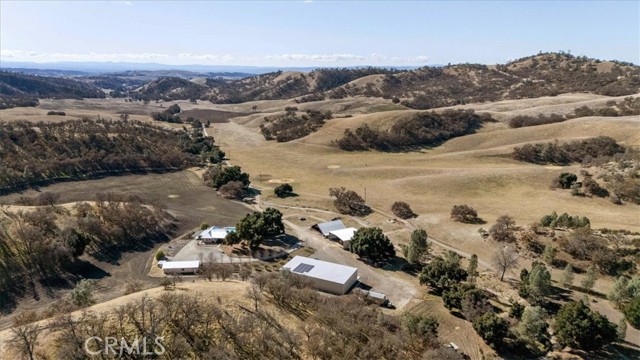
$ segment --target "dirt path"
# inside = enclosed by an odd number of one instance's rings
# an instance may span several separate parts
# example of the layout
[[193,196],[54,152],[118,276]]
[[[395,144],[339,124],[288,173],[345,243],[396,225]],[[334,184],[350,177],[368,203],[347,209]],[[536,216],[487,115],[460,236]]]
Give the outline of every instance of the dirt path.
[[[286,219],[282,221],[294,232],[296,237],[302,241],[307,245],[315,249],[314,258],[346,265],[358,268],[358,273],[361,282],[373,288],[373,290],[385,293],[397,309],[401,309],[409,303],[412,299],[417,299],[420,291],[419,286],[405,274],[401,273],[395,273],[379,269],[375,269],[358,260],[354,254],[344,250],[341,246],[322,237],[315,231],[307,227],[300,226]],[[296,210],[312,211],[339,216],[340,214],[320,209],[316,209],[300,207],[279,205],[269,202],[262,202],[259,196],[256,199],[255,209],[259,211],[263,211],[263,206],[273,206]],[[288,214],[288,216],[299,216],[302,214]]]

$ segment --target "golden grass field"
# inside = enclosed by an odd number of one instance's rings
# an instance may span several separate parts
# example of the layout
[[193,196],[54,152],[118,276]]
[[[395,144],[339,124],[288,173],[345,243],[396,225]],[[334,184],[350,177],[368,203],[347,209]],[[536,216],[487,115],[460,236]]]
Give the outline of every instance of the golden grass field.
[[[290,100],[260,101],[240,104],[218,105],[202,102],[195,105],[183,100],[177,102],[183,110],[213,110],[239,113],[239,117],[232,118],[227,122],[213,123],[207,131],[226,152],[231,164],[241,166],[243,170],[251,174],[252,186],[262,190],[264,199],[284,205],[308,207],[335,211],[328,195],[329,188],[342,186],[357,191],[378,212],[364,220],[369,225],[382,227],[394,242],[401,243],[408,239],[409,231],[386,221],[393,217],[390,208],[394,201],[406,201],[419,216],[409,222],[413,225],[424,228],[430,236],[465,253],[477,254],[482,263],[488,263],[496,245],[478,235],[478,227],[488,229],[499,215],[510,214],[518,225],[527,225],[554,211],[589,217],[593,228],[640,230],[640,206],[627,203],[621,206],[614,205],[607,199],[571,196],[569,191],[552,190],[549,183],[562,172],[579,172],[579,165],[561,167],[537,165],[512,160],[508,155],[514,147],[531,142],[557,141],[562,142],[603,135],[612,137],[625,146],[640,147],[640,116],[614,117],[586,117],[548,125],[512,129],[506,124],[513,116],[557,113],[566,114],[583,105],[594,107],[603,106],[607,101],[623,99],[589,94],[566,94],[560,96],[455,106],[489,113],[500,122],[486,124],[478,133],[453,139],[436,148],[402,153],[362,152],[345,152],[332,145],[332,141],[340,137],[346,128],[354,128],[363,122],[380,129],[388,126],[395,120],[417,112],[394,105],[388,100],[372,98],[353,98],[297,104]],[[63,119],[99,116],[116,119],[123,112],[130,113],[132,119],[152,122],[149,114],[167,107],[172,103],[160,104],[125,103],[122,99],[86,100],[42,100],[40,108],[19,108],[0,111],[0,121],[27,120],[59,121]],[[333,112],[334,116],[319,131],[301,139],[285,143],[264,140],[258,127],[265,116],[282,112],[286,106],[295,106],[302,110],[313,109]],[[415,300],[408,308],[441,315],[444,320],[442,330],[451,337],[459,331],[461,345],[473,360],[491,352],[481,341],[467,341],[463,339],[475,334],[468,323],[444,313],[440,300]],[[471,205],[487,223],[483,225],[460,224],[449,219],[451,207],[460,204]],[[273,188],[283,182],[291,183],[299,197],[281,200],[270,196]],[[599,310],[617,319],[621,313],[609,308],[603,300],[598,305]],[[611,285],[611,279],[600,279],[594,290],[606,293]],[[628,338],[640,347],[640,331],[629,328]],[[46,116],[47,110],[65,110],[67,117]],[[299,212],[282,208],[286,218]],[[552,276],[557,279],[561,271],[555,270]],[[183,125],[156,124],[178,128]],[[522,261],[520,267],[529,266],[530,262]],[[458,325],[457,320],[467,325]]]
[[[389,212],[392,203],[399,200],[408,202],[419,216],[414,223],[427,228],[429,233],[468,252],[487,256],[492,250],[477,233],[478,226],[455,223],[448,218],[451,207],[457,204],[467,204],[477,209],[480,217],[488,222],[487,227],[500,215],[511,214],[519,225],[526,225],[553,211],[589,217],[594,228],[608,228],[640,231],[640,207],[632,204],[617,206],[604,199],[571,196],[569,192],[549,189],[550,181],[562,172],[579,172],[580,165],[563,167],[534,165],[513,160],[507,156],[513,148],[528,142],[567,141],[602,135],[611,136],[624,145],[640,147],[640,116],[579,118],[560,123],[514,129],[501,122],[488,124],[476,134],[455,138],[436,148],[403,153],[359,152],[345,152],[330,144],[348,128],[354,128],[365,122],[374,127],[386,127],[395,119],[407,116],[416,110],[397,110],[369,113],[371,109],[390,104],[389,100],[373,98],[349,98],[299,104],[286,100],[252,102],[240,104],[218,105],[202,102],[195,105],[183,100],[177,102],[184,110],[203,109],[242,113],[226,123],[214,123],[207,131],[227,153],[231,163],[239,165],[252,176],[253,185],[268,191],[283,180],[290,182],[301,196],[295,200],[299,203],[327,200],[329,187],[343,186],[364,195],[365,187],[367,202],[375,208]],[[128,103],[121,99],[82,100],[45,100],[39,108],[16,108],[0,112],[0,120],[59,120],[63,118],[96,117],[110,117],[115,119],[123,112],[132,113],[131,118],[152,122],[148,114],[166,108],[169,104]],[[328,121],[319,131],[301,139],[286,143],[264,140],[258,129],[263,116],[283,111],[285,106],[295,106],[301,109],[331,110],[336,118]],[[599,106],[614,98],[589,94],[565,94],[558,96],[458,106],[489,113],[505,121],[516,115],[558,112],[565,113],[584,105]],[[67,111],[67,117],[43,116],[50,109]],[[255,104],[258,109],[254,114],[251,109]],[[182,126],[157,123],[177,128]]]

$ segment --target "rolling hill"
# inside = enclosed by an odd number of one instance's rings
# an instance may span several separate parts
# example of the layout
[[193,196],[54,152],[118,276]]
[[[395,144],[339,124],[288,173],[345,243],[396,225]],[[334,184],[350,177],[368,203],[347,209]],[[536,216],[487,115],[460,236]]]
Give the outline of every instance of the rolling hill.
[[505,64],[490,66],[478,64],[460,64],[441,67],[428,66],[412,70],[402,71],[384,68],[336,69],[318,69],[308,73],[298,72],[276,72],[235,80],[210,79],[205,83],[209,89],[191,86],[185,91],[186,83],[173,79],[149,84],[136,93],[140,96],[155,99],[167,94],[174,100],[196,95],[201,99],[221,104],[265,100],[274,100],[295,98],[299,103],[359,96],[388,98],[414,109],[426,109],[470,103],[549,96],[575,92],[615,96],[629,95],[640,91],[640,67],[632,64],[579,57],[564,53],[546,53],[519,59]]
[[48,98],[73,98],[77,99],[82,98],[104,98],[105,94],[99,88],[71,79],[56,77],[44,77],[12,72],[3,72],[0,72],[0,97],[25,97]]

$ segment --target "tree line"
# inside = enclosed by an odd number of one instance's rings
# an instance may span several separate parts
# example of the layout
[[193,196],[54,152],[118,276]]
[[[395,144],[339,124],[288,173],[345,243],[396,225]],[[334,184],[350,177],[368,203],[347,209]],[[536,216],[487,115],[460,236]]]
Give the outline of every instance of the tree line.
[[287,107],[284,114],[277,115],[273,116],[265,117],[265,123],[260,125],[260,129],[266,140],[271,140],[275,139],[278,142],[285,142],[301,138],[318,130],[324,124],[325,120],[331,119],[332,115],[330,111],[324,112],[313,110],[307,110],[299,116],[297,113],[298,107]]
[[592,116],[601,116],[608,117],[625,116],[640,115],[640,97],[626,97],[624,100],[618,103],[614,100],[607,102],[606,106],[593,109],[585,105],[577,108],[571,113],[563,116],[558,114],[553,113],[549,115],[541,114],[536,116],[524,115],[516,116],[509,121],[509,126],[515,128],[548,124],[561,122],[576,118]]
[[93,203],[84,202],[78,203],[69,210],[54,205],[57,200],[55,194],[46,197],[48,205],[37,207],[32,210],[12,212],[4,211],[0,219],[0,286],[3,290],[0,299],[0,309],[6,310],[13,306],[14,297],[25,291],[24,284],[40,281],[47,283],[63,283],[76,281],[76,274],[84,262],[81,258],[84,254],[105,261],[118,257],[122,251],[145,249],[171,232],[175,225],[175,219],[165,211],[163,205],[146,201],[140,197],[113,193],[98,193]]
[[343,150],[352,151],[375,149],[381,151],[395,151],[415,147],[435,146],[451,138],[471,134],[482,126],[483,121],[491,120],[489,116],[479,115],[472,110],[446,110],[441,113],[431,112],[417,114],[409,118],[398,120],[387,131],[372,129],[366,124],[361,125],[354,131],[346,129],[342,138],[333,142]]
[[[46,328],[33,322],[39,314],[25,313],[16,318],[8,346],[12,354],[35,358],[37,353],[50,352],[57,358],[75,358],[85,356],[84,341],[91,336],[125,338],[146,337],[152,339],[150,346],[156,346],[153,342],[156,336],[164,336],[161,342],[164,352],[156,357],[162,359],[191,358],[258,359],[270,358],[285,359],[301,359],[310,358],[326,360],[341,359],[439,359],[462,360],[465,356],[444,346],[438,339],[438,322],[431,316],[419,314],[390,315],[382,313],[377,306],[368,304],[365,299],[355,295],[327,298],[316,293],[304,279],[285,272],[253,275],[245,293],[233,300],[170,292],[166,292],[155,298],[145,296],[120,306],[102,312],[86,311],[74,317],[69,314],[61,314],[52,319]],[[121,344],[115,346],[116,354],[103,354],[104,358],[115,358],[119,356]],[[99,344],[91,342],[92,350]],[[291,321],[282,321],[291,316]]]
[[574,162],[581,163],[588,163],[595,159],[602,157],[609,157],[626,152],[625,146],[619,145],[613,138],[605,136],[601,136],[592,138],[560,144],[553,142],[529,144],[514,148],[512,153],[512,157],[517,160],[540,164],[548,164],[567,165]]
[[[106,98],[105,93],[98,87],[68,78],[32,75],[16,72],[0,71],[0,98],[15,99],[22,99],[29,98],[33,99],[44,98],[51,98],[62,99],[69,98],[73,99],[92,98]],[[24,105],[18,104],[6,104],[9,105]]]
[[203,136],[201,129],[175,131],[136,121],[87,120],[83,119],[56,123],[38,122],[16,122],[0,124],[0,192],[10,192],[32,185],[41,184],[60,180],[85,179],[117,173],[141,171],[161,171],[182,169],[205,161],[218,162],[225,156],[215,144],[213,138]]

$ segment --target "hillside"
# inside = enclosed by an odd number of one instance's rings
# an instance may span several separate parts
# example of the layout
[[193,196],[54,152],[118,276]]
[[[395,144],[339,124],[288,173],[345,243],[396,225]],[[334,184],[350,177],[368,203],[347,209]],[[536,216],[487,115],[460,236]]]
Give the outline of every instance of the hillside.
[[181,169],[198,163],[198,156],[207,156],[220,151],[210,138],[205,138],[199,131],[174,131],[135,121],[117,122],[103,120],[93,121],[85,119],[55,123],[42,122],[34,124],[26,122],[0,123],[0,158],[4,159],[0,167],[0,193],[10,192],[33,185],[73,179],[87,179],[112,174],[141,171],[163,171]]
[[263,100],[272,100],[296,98],[297,103],[359,96],[389,98],[411,108],[426,109],[460,104],[557,95],[570,92],[590,93],[611,96],[619,96],[637,93],[640,89],[640,67],[631,64],[578,57],[563,53],[545,53],[494,66],[475,64],[460,64],[441,67],[426,66],[415,70],[403,71],[374,67],[354,69],[340,68],[315,70],[308,73],[280,71],[237,80],[209,79],[206,84],[209,89],[187,85],[185,81],[172,80],[149,84],[135,94],[140,96],[155,99],[167,96],[173,99],[186,99],[191,96],[221,104]]
[[[520,59],[494,67],[476,64],[449,65],[442,68],[425,67],[416,70],[385,77],[379,94],[387,98],[396,97],[402,100],[404,105],[420,109],[510,99],[533,98],[544,96],[555,96],[563,93],[584,92],[612,96],[627,95],[637,93],[640,88],[640,67],[631,65],[572,56],[568,54],[549,53]],[[366,90],[360,87],[348,90],[349,95],[365,94]]]
[[36,76],[19,73],[0,71],[0,99],[7,98],[55,98],[59,99],[66,98],[72,98],[76,99],[83,98],[104,98],[105,94],[97,87],[74,80],[65,78]]
[[132,97],[139,99],[151,99],[155,100],[160,99],[167,101],[174,99],[200,99],[207,91],[207,87],[195,83],[185,79],[174,77],[163,77],[148,83],[135,91]]

